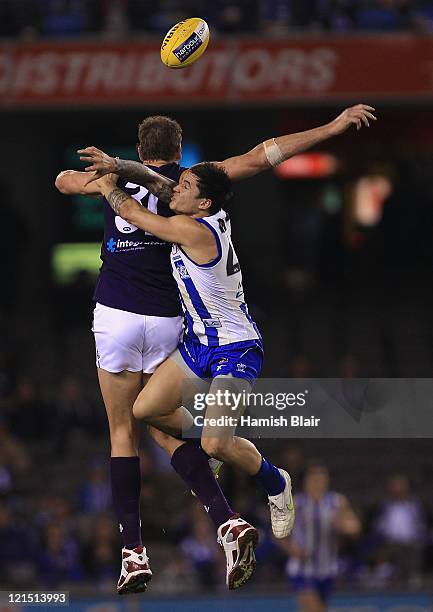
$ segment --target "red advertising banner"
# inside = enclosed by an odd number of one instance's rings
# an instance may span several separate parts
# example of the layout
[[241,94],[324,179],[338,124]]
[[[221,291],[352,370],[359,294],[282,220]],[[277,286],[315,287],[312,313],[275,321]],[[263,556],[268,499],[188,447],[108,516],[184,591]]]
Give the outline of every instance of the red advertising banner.
[[147,105],[155,104],[178,105],[205,103],[272,103],[353,99],[426,100],[433,99],[433,38],[407,35],[384,36],[337,38],[302,38],[278,40],[222,40],[212,43],[202,58],[190,67],[180,70],[170,70],[160,62],[158,42],[137,42],[125,44],[85,43],[0,44],[0,109],[32,106]]

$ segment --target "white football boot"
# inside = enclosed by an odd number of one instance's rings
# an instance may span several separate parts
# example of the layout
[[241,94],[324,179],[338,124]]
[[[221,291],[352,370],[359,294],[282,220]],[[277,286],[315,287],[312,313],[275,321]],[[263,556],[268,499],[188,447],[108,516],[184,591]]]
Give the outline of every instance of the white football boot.
[[295,518],[295,511],[292,494],[291,479],[288,473],[279,467],[279,471],[283,477],[286,483],[284,490],[280,494],[273,496],[268,496],[270,509],[272,530],[275,537],[280,539],[289,536],[293,529]]
[[246,583],[252,576],[256,567],[256,561],[254,551],[258,543],[258,531],[244,520],[236,516],[224,523],[218,528],[217,534],[218,536],[217,541],[225,552],[227,565],[226,580],[226,584],[230,590],[238,588]]
[[152,579],[152,573],[149,566],[149,560],[144,546],[140,546],[133,549],[122,548],[122,561],[121,572],[117,587],[117,591],[119,595],[133,593],[137,593],[144,592],[147,587],[147,583]]

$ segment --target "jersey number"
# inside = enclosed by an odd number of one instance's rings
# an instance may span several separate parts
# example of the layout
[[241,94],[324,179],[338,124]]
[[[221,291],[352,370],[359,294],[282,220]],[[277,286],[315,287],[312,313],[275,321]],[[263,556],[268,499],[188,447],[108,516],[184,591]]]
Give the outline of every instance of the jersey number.
[[238,261],[234,262],[234,251],[231,243],[230,242],[229,249],[227,259],[227,265],[226,269],[227,275],[228,276],[234,275],[240,271],[240,266]]
[[[151,213],[157,214],[158,201],[157,197],[152,194],[145,188],[141,186],[136,185],[133,183],[127,182],[124,188],[133,189],[139,189],[136,193],[129,194],[136,200],[140,202],[142,206],[146,207]],[[146,235],[153,235],[149,232],[145,232]]]

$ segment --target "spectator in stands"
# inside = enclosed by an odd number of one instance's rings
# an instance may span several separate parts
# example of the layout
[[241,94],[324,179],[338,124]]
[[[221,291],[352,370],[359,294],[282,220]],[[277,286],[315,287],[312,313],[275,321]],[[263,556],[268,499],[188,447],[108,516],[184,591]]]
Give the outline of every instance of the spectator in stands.
[[88,0],[45,0],[41,5],[41,28],[42,34],[52,37],[66,37],[79,35],[93,30],[95,26],[94,12],[96,7],[99,3]]
[[0,37],[34,37],[37,33],[49,37],[78,37],[84,34],[100,32],[113,37],[127,36],[130,31],[153,31],[162,34],[178,21],[192,15],[201,15],[209,22],[213,30],[228,34],[263,30],[271,35],[286,35],[290,29],[344,32],[349,30],[392,31],[412,29],[427,33],[433,29],[433,9],[429,0],[175,0],[161,0],[156,4],[150,0],[19,0],[1,0],[0,5]]
[[30,465],[30,454],[24,445],[17,439],[9,433],[4,422],[0,418],[0,494],[9,492],[13,488],[15,477],[23,476],[28,472]]
[[[148,28],[157,32],[164,33],[176,23],[194,14],[194,11],[191,12],[192,7],[194,6],[192,2],[187,2],[180,0],[162,0],[156,4],[152,3],[148,10],[147,23]],[[131,1],[131,9],[133,5]]]
[[158,580],[153,587],[155,592],[166,595],[165,596],[174,594],[178,595],[182,593],[190,593],[196,591],[196,585],[195,576],[190,564],[181,551],[174,549],[158,576]]
[[187,559],[189,559],[197,574],[198,582],[201,588],[206,591],[214,588],[218,578],[219,551],[211,524],[207,517],[200,511],[194,513],[194,518],[191,522],[192,527],[191,532],[181,543],[182,550]]
[[[31,532],[20,524],[15,510],[0,501],[0,572],[2,587],[5,583],[27,589],[34,583],[36,568],[33,561],[35,553],[35,543],[33,538]],[[27,552],[23,556],[23,550]]]
[[[337,20],[337,15],[340,15],[340,19],[342,18],[349,2],[334,0],[291,0],[291,22],[292,28],[299,29],[321,29],[326,28],[330,30]],[[340,25],[340,29],[347,29],[347,27],[342,28]]]
[[104,412],[98,409],[89,398],[85,394],[82,382],[75,376],[67,375],[61,379],[60,384],[57,390],[55,401],[55,423],[56,437],[60,448],[64,448],[66,442],[74,432],[75,430],[79,430],[88,435],[92,434],[95,435],[104,431],[103,427],[106,425]]
[[[0,5],[0,38],[4,37],[13,38],[17,37],[24,38],[33,38],[37,33],[39,28],[40,8],[39,3],[34,0],[1,0]],[[5,201],[9,201],[6,197]]]
[[260,3],[260,20],[262,29],[268,34],[273,35],[282,35],[287,34],[291,18],[291,5],[290,0],[265,0]]
[[360,2],[356,17],[357,27],[362,30],[385,31],[396,31],[411,28],[413,17],[413,8],[414,2],[411,0],[382,0],[368,1]]
[[88,576],[100,591],[111,594],[113,589],[113,583],[118,573],[118,535],[115,525],[111,516],[103,514],[96,517],[90,525],[89,537],[87,543],[83,543],[81,548],[83,565]]
[[416,7],[414,7],[413,14],[413,21],[414,29],[422,33],[433,33],[433,6],[430,0],[425,0],[418,3]]
[[80,492],[80,510],[85,513],[99,513],[107,510],[112,506],[111,492],[111,488],[106,468],[106,462],[96,459],[91,465],[87,480],[83,485]]
[[41,582],[44,587],[55,588],[65,583],[73,583],[82,578],[82,571],[79,552],[79,546],[78,542],[61,522],[55,523],[50,523],[46,528],[44,535],[44,540],[38,556],[38,565]]
[[33,511],[33,515],[34,521],[38,529],[44,529],[51,524],[62,524],[66,529],[70,529],[72,524],[74,521],[72,514],[72,506],[69,500],[52,492],[48,486],[47,488],[39,497],[35,502],[36,507]]
[[128,1],[124,0],[107,0],[104,3],[105,12],[103,18],[103,32],[108,35],[114,37],[118,37],[124,35],[126,35],[129,29],[127,10]]
[[43,397],[35,382],[30,378],[23,377],[18,379],[15,391],[8,399],[5,411],[5,417],[8,428],[13,435],[23,438],[25,440],[43,440],[48,438],[51,432],[52,417],[52,412]]
[[257,0],[216,0],[213,2],[201,2],[202,6],[201,13],[209,23],[211,28],[215,28],[222,33],[227,34],[238,33],[250,31],[251,32],[257,29],[258,17],[258,4]]

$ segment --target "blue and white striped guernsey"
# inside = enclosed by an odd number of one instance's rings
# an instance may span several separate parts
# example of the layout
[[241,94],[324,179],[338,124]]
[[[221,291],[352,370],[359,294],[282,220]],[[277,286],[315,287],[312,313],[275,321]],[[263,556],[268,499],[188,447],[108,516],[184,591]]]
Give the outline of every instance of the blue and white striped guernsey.
[[341,497],[337,492],[329,491],[319,500],[315,500],[303,492],[294,496],[294,501],[296,509],[296,520],[292,536],[292,541],[303,553],[303,558],[290,558],[287,565],[287,572],[290,577],[298,577],[319,579],[334,578],[338,572],[338,534],[335,528],[335,521],[341,506]]
[[207,346],[218,346],[247,341],[262,340],[256,325],[249,314],[245,301],[240,266],[232,245],[230,220],[226,212],[220,211],[213,215],[196,221],[206,225],[214,234],[218,249],[218,255],[212,262],[200,265],[192,261],[178,245],[173,245],[171,255],[173,274],[178,286],[185,315],[187,336]]

